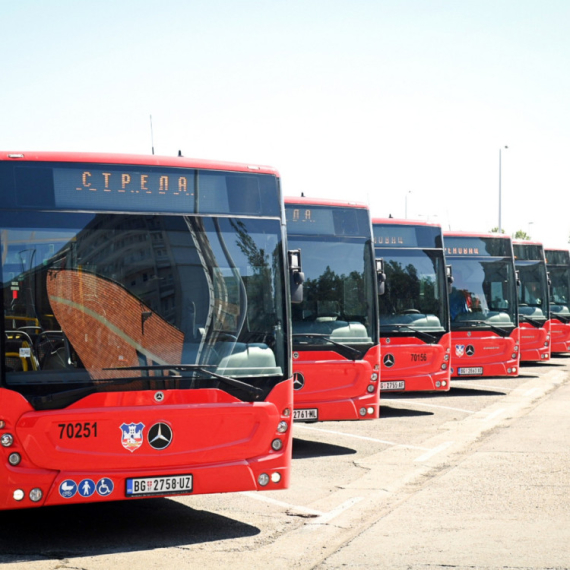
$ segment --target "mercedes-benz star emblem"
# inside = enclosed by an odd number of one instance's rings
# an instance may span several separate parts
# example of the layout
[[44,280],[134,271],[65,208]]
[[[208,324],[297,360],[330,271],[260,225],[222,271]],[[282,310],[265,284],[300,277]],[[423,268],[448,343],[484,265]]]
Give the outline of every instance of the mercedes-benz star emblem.
[[302,374],[297,372],[298,373],[294,373],[293,380],[293,387],[295,391],[299,390],[303,388],[305,383],[305,379],[303,375]]
[[466,348],[466,354],[467,356],[471,356],[475,353],[475,349],[473,345],[468,345]]
[[155,449],[160,450],[164,449],[169,446],[172,441],[173,435],[172,430],[168,424],[162,422],[153,425],[150,429],[148,435],[148,441],[151,446]]
[[395,363],[395,359],[393,355],[391,354],[386,354],[383,358],[383,362],[386,367],[391,368]]

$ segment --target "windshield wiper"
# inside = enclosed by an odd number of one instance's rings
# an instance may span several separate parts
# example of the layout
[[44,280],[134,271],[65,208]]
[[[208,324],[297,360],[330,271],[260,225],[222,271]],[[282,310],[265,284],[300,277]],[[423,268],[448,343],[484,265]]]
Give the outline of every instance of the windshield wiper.
[[[251,385],[233,378],[215,373],[206,368],[216,368],[216,365],[182,364],[175,364],[171,365],[161,365],[139,366],[128,367],[108,368],[102,370],[129,370],[134,371],[139,370],[143,371],[158,370],[174,370],[178,372],[195,371],[205,373],[222,382],[233,387],[241,389],[258,399],[265,393],[262,389]],[[141,377],[145,379],[152,380],[157,378],[162,379],[184,379],[183,375],[171,375],[169,376]]]
[[341,347],[345,349],[350,353],[351,353],[356,357],[352,360],[362,360],[365,353],[348,345],[331,339],[330,335],[326,334],[312,333],[296,333],[291,336],[294,337],[300,337],[313,339],[319,339],[328,342],[333,345]]
[[[63,404],[70,404],[90,394],[102,391],[106,387],[110,385],[116,385],[127,384],[139,380],[147,380],[150,378],[137,376],[125,378],[106,380],[100,380],[97,384],[88,386],[45,395],[32,397],[30,402],[35,409],[52,409],[60,407]],[[154,377],[151,379],[161,379],[159,378],[169,379],[174,378],[171,376],[163,376],[159,377]]]
[[[64,405],[68,405],[91,394],[104,391],[107,386],[118,386],[138,381],[176,380],[194,383],[196,379],[178,375],[140,376],[128,377],[97,381],[97,384],[47,395],[34,397],[29,401],[36,410],[56,409]],[[259,388],[229,377],[214,373],[206,369],[206,367],[214,367],[214,365],[157,365],[155,366],[144,366],[109,368],[102,369],[119,371],[132,370],[157,370],[198,371],[207,374],[220,381],[232,386],[243,390],[258,399],[265,393]],[[198,385],[192,388],[199,389]]]
[[[420,339],[427,340],[430,344],[434,344],[438,341],[437,337],[431,334],[411,326],[404,324],[392,324],[388,325],[385,325],[385,329],[392,327],[398,329],[398,330],[405,329],[409,330],[416,334]],[[381,330],[383,328],[381,324]]]
[[483,320],[472,320],[468,321],[465,321],[461,324],[469,325],[473,327],[480,326],[484,326],[489,328],[504,337],[509,335],[511,331],[508,330]]
[[559,320],[563,323],[566,324],[570,323],[570,315],[565,315],[561,314],[551,311],[551,318],[555,318]]
[[527,316],[519,313],[519,319],[529,323],[535,327],[536,328],[542,328],[544,324],[544,322],[542,322]]

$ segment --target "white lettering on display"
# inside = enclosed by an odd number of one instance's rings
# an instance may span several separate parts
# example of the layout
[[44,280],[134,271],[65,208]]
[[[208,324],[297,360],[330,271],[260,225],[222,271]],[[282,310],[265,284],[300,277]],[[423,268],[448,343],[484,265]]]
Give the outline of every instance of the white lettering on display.
[[[312,222],[313,222],[312,217],[312,212],[309,208],[304,211],[304,216],[303,221]],[[293,216],[292,221],[300,221],[301,219],[301,214],[300,209],[294,209],[293,212]]]
[[[175,183],[177,190],[172,193],[176,196],[182,195],[191,196],[188,191],[188,179],[184,176],[177,176],[161,175],[154,181],[149,181],[149,174],[112,173],[108,172],[103,172],[94,174],[89,171],[84,171],[81,176],[81,185],[75,188],[78,191],[88,190],[94,192],[101,190],[104,192],[113,192],[124,193],[128,192],[137,194],[143,192],[149,194],[158,193],[162,195],[168,194],[171,184],[171,178]],[[308,217],[310,220],[310,210],[308,210]],[[113,183],[118,185],[113,187]]]
[[447,254],[452,255],[478,255],[479,253],[479,248],[453,248],[447,247],[446,250],[447,250]]
[[398,244],[403,245],[404,241],[402,237],[400,236],[380,236],[374,238],[374,243],[378,245],[379,245],[386,244],[384,245]]

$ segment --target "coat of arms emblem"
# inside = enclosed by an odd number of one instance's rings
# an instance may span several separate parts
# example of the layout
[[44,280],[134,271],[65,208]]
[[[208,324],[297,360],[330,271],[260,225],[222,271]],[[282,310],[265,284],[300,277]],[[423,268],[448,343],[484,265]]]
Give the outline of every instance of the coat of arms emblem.
[[131,423],[129,424],[123,423],[120,427],[122,433],[121,442],[124,448],[132,452],[133,452],[141,446],[143,442],[143,430],[145,426],[142,422],[137,423]]

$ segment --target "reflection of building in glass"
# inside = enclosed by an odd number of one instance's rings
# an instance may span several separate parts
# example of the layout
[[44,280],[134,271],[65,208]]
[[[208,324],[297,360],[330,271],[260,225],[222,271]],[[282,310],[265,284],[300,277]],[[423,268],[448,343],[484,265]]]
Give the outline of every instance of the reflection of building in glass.
[[[96,379],[117,377],[116,368],[155,364],[180,363],[184,334],[152,311],[122,287],[113,282],[80,270],[49,270],[47,278],[47,294],[56,319],[85,366]],[[133,372],[127,372],[123,374],[129,376]]]

